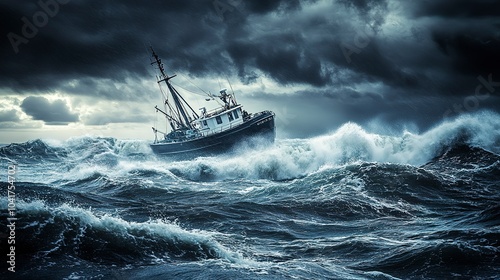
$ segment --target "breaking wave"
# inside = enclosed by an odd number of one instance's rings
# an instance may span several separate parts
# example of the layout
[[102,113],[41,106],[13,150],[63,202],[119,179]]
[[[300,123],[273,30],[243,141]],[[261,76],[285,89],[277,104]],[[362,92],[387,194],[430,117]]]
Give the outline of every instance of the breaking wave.
[[397,136],[382,135],[368,132],[359,125],[352,123],[345,124],[337,130],[327,135],[306,139],[299,139],[281,140],[271,147],[262,147],[258,150],[247,150],[243,148],[235,154],[223,156],[206,158],[198,158],[194,160],[169,163],[171,171],[180,176],[194,180],[211,180],[227,178],[259,178],[279,180],[301,177],[329,166],[336,166],[360,162],[385,162],[403,164],[420,165],[424,164],[453,146],[463,144],[482,148],[496,153],[500,153],[500,115],[492,113],[482,113],[482,114],[462,116],[452,121],[445,122],[421,134],[415,134],[407,131]]
[[[142,279],[146,278],[183,279],[326,279],[491,278],[498,274],[499,234],[500,123],[498,113],[482,113],[460,116],[422,133],[403,132],[397,135],[384,135],[371,132],[354,123],[347,123],[331,133],[307,139],[283,139],[270,146],[241,146],[230,153],[181,161],[152,154],[147,141],[94,137],[77,137],[66,141],[36,140],[0,148],[0,158],[18,162],[16,182],[16,262],[19,278],[62,279]],[[0,226],[7,228],[7,211],[1,211]],[[0,198],[0,204],[7,205],[6,196]],[[0,187],[5,190],[8,183],[0,182]]]
[[245,261],[238,252],[233,252],[214,239],[217,233],[193,229],[188,231],[175,223],[159,219],[143,221],[128,221],[114,215],[103,213],[98,213],[91,209],[85,209],[65,203],[56,206],[48,205],[42,200],[35,201],[18,203],[18,219],[23,221],[23,227],[18,232],[17,238],[23,242],[23,250],[21,254],[25,256],[33,256],[40,259],[72,256],[76,258],[96,263],[121,265],[132,264],[153,264],[178,260],[191,261],[210,259],[220,259],[233,263]]
[[147,141],[133,140],[118,140],[113,138],[87,137],[73,138],[63,142],[36,140],[20,144],[12,144],[0,149],[0,156],[23,162],[38,160],[56,162],[64,162],[64,168],[68,170],[67,177],[82,179],[104,174],[117,177],[135,174],[163,175],[172,181],[177,178],[198,181],[206,181],[233,178],[284,180],[302,177],[327,167],[340,166],[357,162],[372,162],[420,165],[424,164],[453,146],[463,144],[488,150],[498,154],[500,150],[500,115],[490,112],[482,112],[477,114],[463,115],[453,120],[447,121],[421,134],[406,131],[398,135],[383,135],[369,132],[354,123],[347,123],[331,133],[317,137],[305,139],[292,139],[278,140],[273,146],[247,147],[243,146],[230,153],[212,157],[199,157],[192,160],[180,161],[154,155],[150,149]]

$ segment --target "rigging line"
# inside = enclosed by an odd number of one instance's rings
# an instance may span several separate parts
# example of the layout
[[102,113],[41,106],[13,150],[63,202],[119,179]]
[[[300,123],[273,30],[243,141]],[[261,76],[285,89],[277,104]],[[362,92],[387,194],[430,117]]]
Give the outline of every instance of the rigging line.
[[[170,103],[164,103],[168,106],[169,112],[175,117],[173,118],[176,122],[180,122],[178,121],[180,118],[180,117],[178,114],[176,117],[175,113],[176,113],[174,109],[171,107]],[[177,119],[174,118],[177,117]],[[171,128],[174,129],[176,128]]]
[[227,75],[225,75],[226,79],[230,86],[233,97],[235,103],[237,104],[237,102],[235,96],[234,90],[233,90],[231,82],[230,83],[229,79]]
[[[163,104],[164,108],[167,108],[167,106],[172,115],[178,119],[173,118],[178,122],[180,121],[177,121],[181,119],[180,113],[177,109],[177,112],[173,109],[170,103],[169,101],[168,103],[168,95],[163,91],[163,87],[162,89],[160,85],[160,91],[162,92],[163,96]],[[176,130],[174,129],[176,128],[172,127],[173,130]]]
[[[182,97],[183,96],[179,94],[175,88],[173,88],[176,93],[184,103],[186,105],[187,105],[192,112],[196,117],[196,118],[200,118],[199,117],[196,112],[192,108],[189,103],[185,101],[186,100]],[[181,105],[183,105],[182,102]]]
[[[200,96],[204,96],[202,94],[195,92],[194,92],[183,87],[175,83],[171,82],[173,85],[191,93],[196,94]],[[209,98],[210,97],[213,100],[217,101],[215,102],[217,103],[221,106],[223,106],[223,104],[221,103],[216,99],[214,97],[211,93],[207,93],[205,92]]]
[[182,97],[172,85],[172,84],[168,82],[168,80],[167,79],[166,83],[175,103],[175,106],[177,109],[182,115],[183,120],[183,124],[188,128],[192,128],[188,116],[187,111],[184,106],[182,102],[186,103],[186,102]]
[[[174,119],[177,117],[177,119],[180,119],[180,117],[179,115],[177,116],[175,116],[175,112],[176,113],[172,108],[169,101],[168,100],[168,95],[166,94],[165,93],[161,87],[160,85],[160,90],[162,94],[163,107],[167,112],[171,112],[174,117]],[[167,122],[167,127],[166,131],[168,131],[168,124]],[[172,130],[175,130],[175,127],[172,127]]]
[[[203,96],[203,95],[197,92],[192,91],[185,88],[176,83],[170,82],[177,87],[182,88],[182,89],[191,93],[196,94],[202,96]],[[206,94],[210,97],[210,96],[207,92]]]
[[207,95],[210,96],[207,92],[198,86],[193,82],[189,79],[184,76],[183,74],[178,74],[181,76],[186,80],[196,87],[197,88],[203,92]]
[[[178,107],[177,110],[173,109],[169,101],[168,95],[163,89],[160,83],[158,83],[159,87],[163,97],[163,102],[164,107],[169,109],[173,116],[177,118],[178,119],[173,118],[177,121],[175,122],[179,122],[180,119],[181,121],[181,115]],[[173,130],[176,130],[174,129],[176,128],[172,127]]]
[[155,116],[154,124],[154,128],[156,129],[158,122],[158,111],[156,111]]
[[158,83],[160,91],[162,95],[162,100],[163,102],[168,101],[168,94],[167,96],[161,87],[160,83],[159,85]]
[[212,99],[213,101],[214,99],[219,106],[224,106],[219,100],[214,98],[212,94],[210,96]]

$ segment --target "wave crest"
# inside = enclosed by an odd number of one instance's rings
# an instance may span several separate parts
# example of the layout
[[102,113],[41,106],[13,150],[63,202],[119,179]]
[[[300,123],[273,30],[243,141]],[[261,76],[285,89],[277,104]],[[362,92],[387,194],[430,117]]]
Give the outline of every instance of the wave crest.
[[129,165],[128,170],[132,170],[134,165],[140,166],[143,171],[150,170],[154,173],[172,173],[184,179],[199,181],[222,180],[228,178],[238,178],[284,180],[305,176],[329,166],[336,166],[360,162],[375,162],[405,164],[419,166],[428,162],[454,145],[461,144],[478,147],[498,154],[500,150],[500,115],[492,112],[481,112],[476,114],[462,115],[453,120],[446,121],[423,133],[418,134],[405,131],[397,135],[385,135],[369,132],[356,123],[346,123],[335,131],[321,136],[305,139],[290,139],[278,140],[274,145],[252,148],[243,145],[231,153],[212,157],[201,157],[184,161],[179,161],[154,155],[146,141],[134,140],[118,140],[113,138],[91,137],[87,136],[72,138],[57,145],[40,140],[31,141],[23,144],[12,144],[0,149],[0,155],[15,160],[23,159],[23,155],[29,154],[32,159],[48,159],[65,161],[67,170],[79,172],[83,169],[90,169],[102,170],[108,175],[115,173],[122,174],[117,170]]
[[453,146],[463,144],[478,147],[498,153],[500,149],[500,115],[491,112],[472,115],[465,115],[443,123],[421,134],[416,134],[406,131],[398,135],[384,135],[368,132],[356,123],[346,123],[335,131],[326,135],[307,139],[291,139],[278,141],[274,146],[255,150],[241,150],[234,155],[208,158],[199,158],[195,160],[172,163],[175,173],[190,179],[195,180],[234,178],[242,177],[247,178],[259,178],[281,180],[304,176],[328,166],[336,166],[354,163],[358,161],[405,164],[419,166],[431,160]]
[[35,253],[40,257],[52,257],[68,254],[92,262],[123,265],[131,263],[137,264],[139,258],[144,264],[182,260],[224,259],[231,262],[237,262],[242,260],[241,255],[226,248],[214,239],[214,233],[197,230],[186,230],[174,223],[161,220],[151,220],[143,222],[129,221],[107,214],[97,214],[91,209],[86,210],[66,204],[54,207],[50,207],[42,201],[27,202],[18,203],[20,218],[26,226],[19,230],[19,235],[23,240],[23,248],[30,248],[28,254]]

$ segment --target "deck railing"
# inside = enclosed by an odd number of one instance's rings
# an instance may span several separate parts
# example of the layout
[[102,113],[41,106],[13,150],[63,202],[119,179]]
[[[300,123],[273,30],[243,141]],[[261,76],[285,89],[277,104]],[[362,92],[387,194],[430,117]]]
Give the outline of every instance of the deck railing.
[[[207,131],[200,131],[200,133],[189,138],[186,139],[188,140],[192,140],[204,137],[218,133],[228,130],[235,126],[242,124],[243,123],[237,123],[233,122],[226,125]],[[268,113],[275,114],[270,111],[263,111],[261,112],[256,113],[252,114],[249,114],[248,117],[244,118],[244,122],[264,114]],[[181,141],[177,141],[173,140],[170,142],[179,142]]]

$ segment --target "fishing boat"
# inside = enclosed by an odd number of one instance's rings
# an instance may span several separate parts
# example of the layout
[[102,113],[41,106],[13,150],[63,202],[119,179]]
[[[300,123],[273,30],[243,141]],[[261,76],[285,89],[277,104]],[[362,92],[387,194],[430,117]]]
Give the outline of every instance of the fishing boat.
[[258,138],[265,141],[274,142],[275,136],[274,113],[270,111],[263,111],[256,113],[247,113],[241,104],[237,103],[234,92],[230,92],[226,89],[221,89],[218,96],[208,93],[205,101],[218,100],[218,106],[214,109],[208,111],[205,107],[200,108],[199,115],[170,82],[176,75],[168,76],[161,60],[151,46],[151,64],[156,67],[159,73],[156,77],[162,95],[163,105],[162,109],[155,105],[156,112],[163,115],[166,125],[165,131],[161,131],[157,127],[153,127],[155,139],[150,146],[154,153],[165,155],[181,156],[210,154],[224,152],[233,148],[236,144]]

